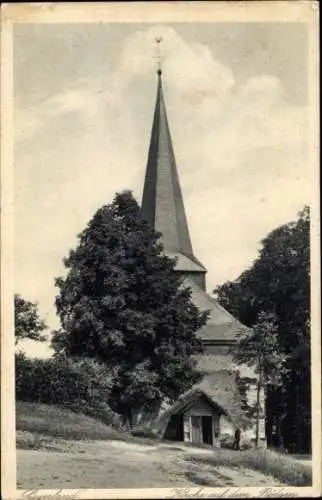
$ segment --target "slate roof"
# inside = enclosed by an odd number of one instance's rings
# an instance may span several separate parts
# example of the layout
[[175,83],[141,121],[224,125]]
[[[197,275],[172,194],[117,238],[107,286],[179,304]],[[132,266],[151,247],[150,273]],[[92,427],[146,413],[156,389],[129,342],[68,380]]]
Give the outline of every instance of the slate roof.
[[243,325],[227,311],[212,297],[189,278],[184,279],[184,285],[191,289],[191,297],[193,302],[201,311],[210,310],[210,316],[205,326],[198,331],[198,336],[205,340],[209,340],[220,341],[218,340],[232,341],[235,339],[237,334],[241,331],[245,331],[247,328]]

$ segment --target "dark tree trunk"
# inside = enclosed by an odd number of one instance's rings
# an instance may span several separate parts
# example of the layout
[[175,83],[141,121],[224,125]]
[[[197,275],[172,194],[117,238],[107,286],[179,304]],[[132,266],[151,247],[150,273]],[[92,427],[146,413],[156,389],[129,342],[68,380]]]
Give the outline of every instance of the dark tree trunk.
[[132,409],[131,407],[126,407],[123,414],[122,419],[123,421],[123,425],[127,428],[131,430],[133,426]]
[[260,409],[260,397],[261,385],[260,376],[257,383],[256,406],[256,426],[255,437],[255,441],[257,448],[259,445],[259,429]]
[[129,407],[128,406],[126,415],[127,419],[127,424],[130,430],[133,426],[133,422],[132,409],[133,408]]

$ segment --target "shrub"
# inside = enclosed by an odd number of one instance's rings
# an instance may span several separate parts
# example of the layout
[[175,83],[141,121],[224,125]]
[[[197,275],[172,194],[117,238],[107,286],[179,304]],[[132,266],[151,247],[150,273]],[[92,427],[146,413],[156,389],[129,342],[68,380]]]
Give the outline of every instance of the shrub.
[[108,402],[110,393],[111,375],[105,366],[93,360],[87,359],[71,360],[63,356],[49,359],[29,359],[22,353],[17,353],[16,358],[16,399],[20,401],[44,403],[63,406],[77,412],[82,412],[99,418],[107,424],[117,425],[119,418],[110,408]]

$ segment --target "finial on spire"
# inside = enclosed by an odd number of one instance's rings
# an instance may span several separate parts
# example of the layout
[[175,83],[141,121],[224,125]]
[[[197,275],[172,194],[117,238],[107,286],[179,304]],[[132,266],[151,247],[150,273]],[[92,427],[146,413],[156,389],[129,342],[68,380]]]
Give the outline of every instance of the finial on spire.
[[162,37],[157,37],[155,38],[157,45],[157,63],[158,67],[157,74],[160,76],[162,74],[161,65],[161,59],[160,48],[160,44],[162,40]]

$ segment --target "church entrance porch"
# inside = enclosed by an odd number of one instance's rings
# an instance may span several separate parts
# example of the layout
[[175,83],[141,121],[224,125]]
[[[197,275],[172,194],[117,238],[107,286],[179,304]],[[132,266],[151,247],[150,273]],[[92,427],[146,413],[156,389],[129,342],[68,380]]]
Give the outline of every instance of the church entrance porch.
[[214,401],[197,391],[189,397],[189,403],[185,399],[173,408],[164,433],[163,438],[167,440],[183,441],[198,444],[205,444],[216,447],[220,447],[220,418],[223,413],[222,409],[218,407]]

